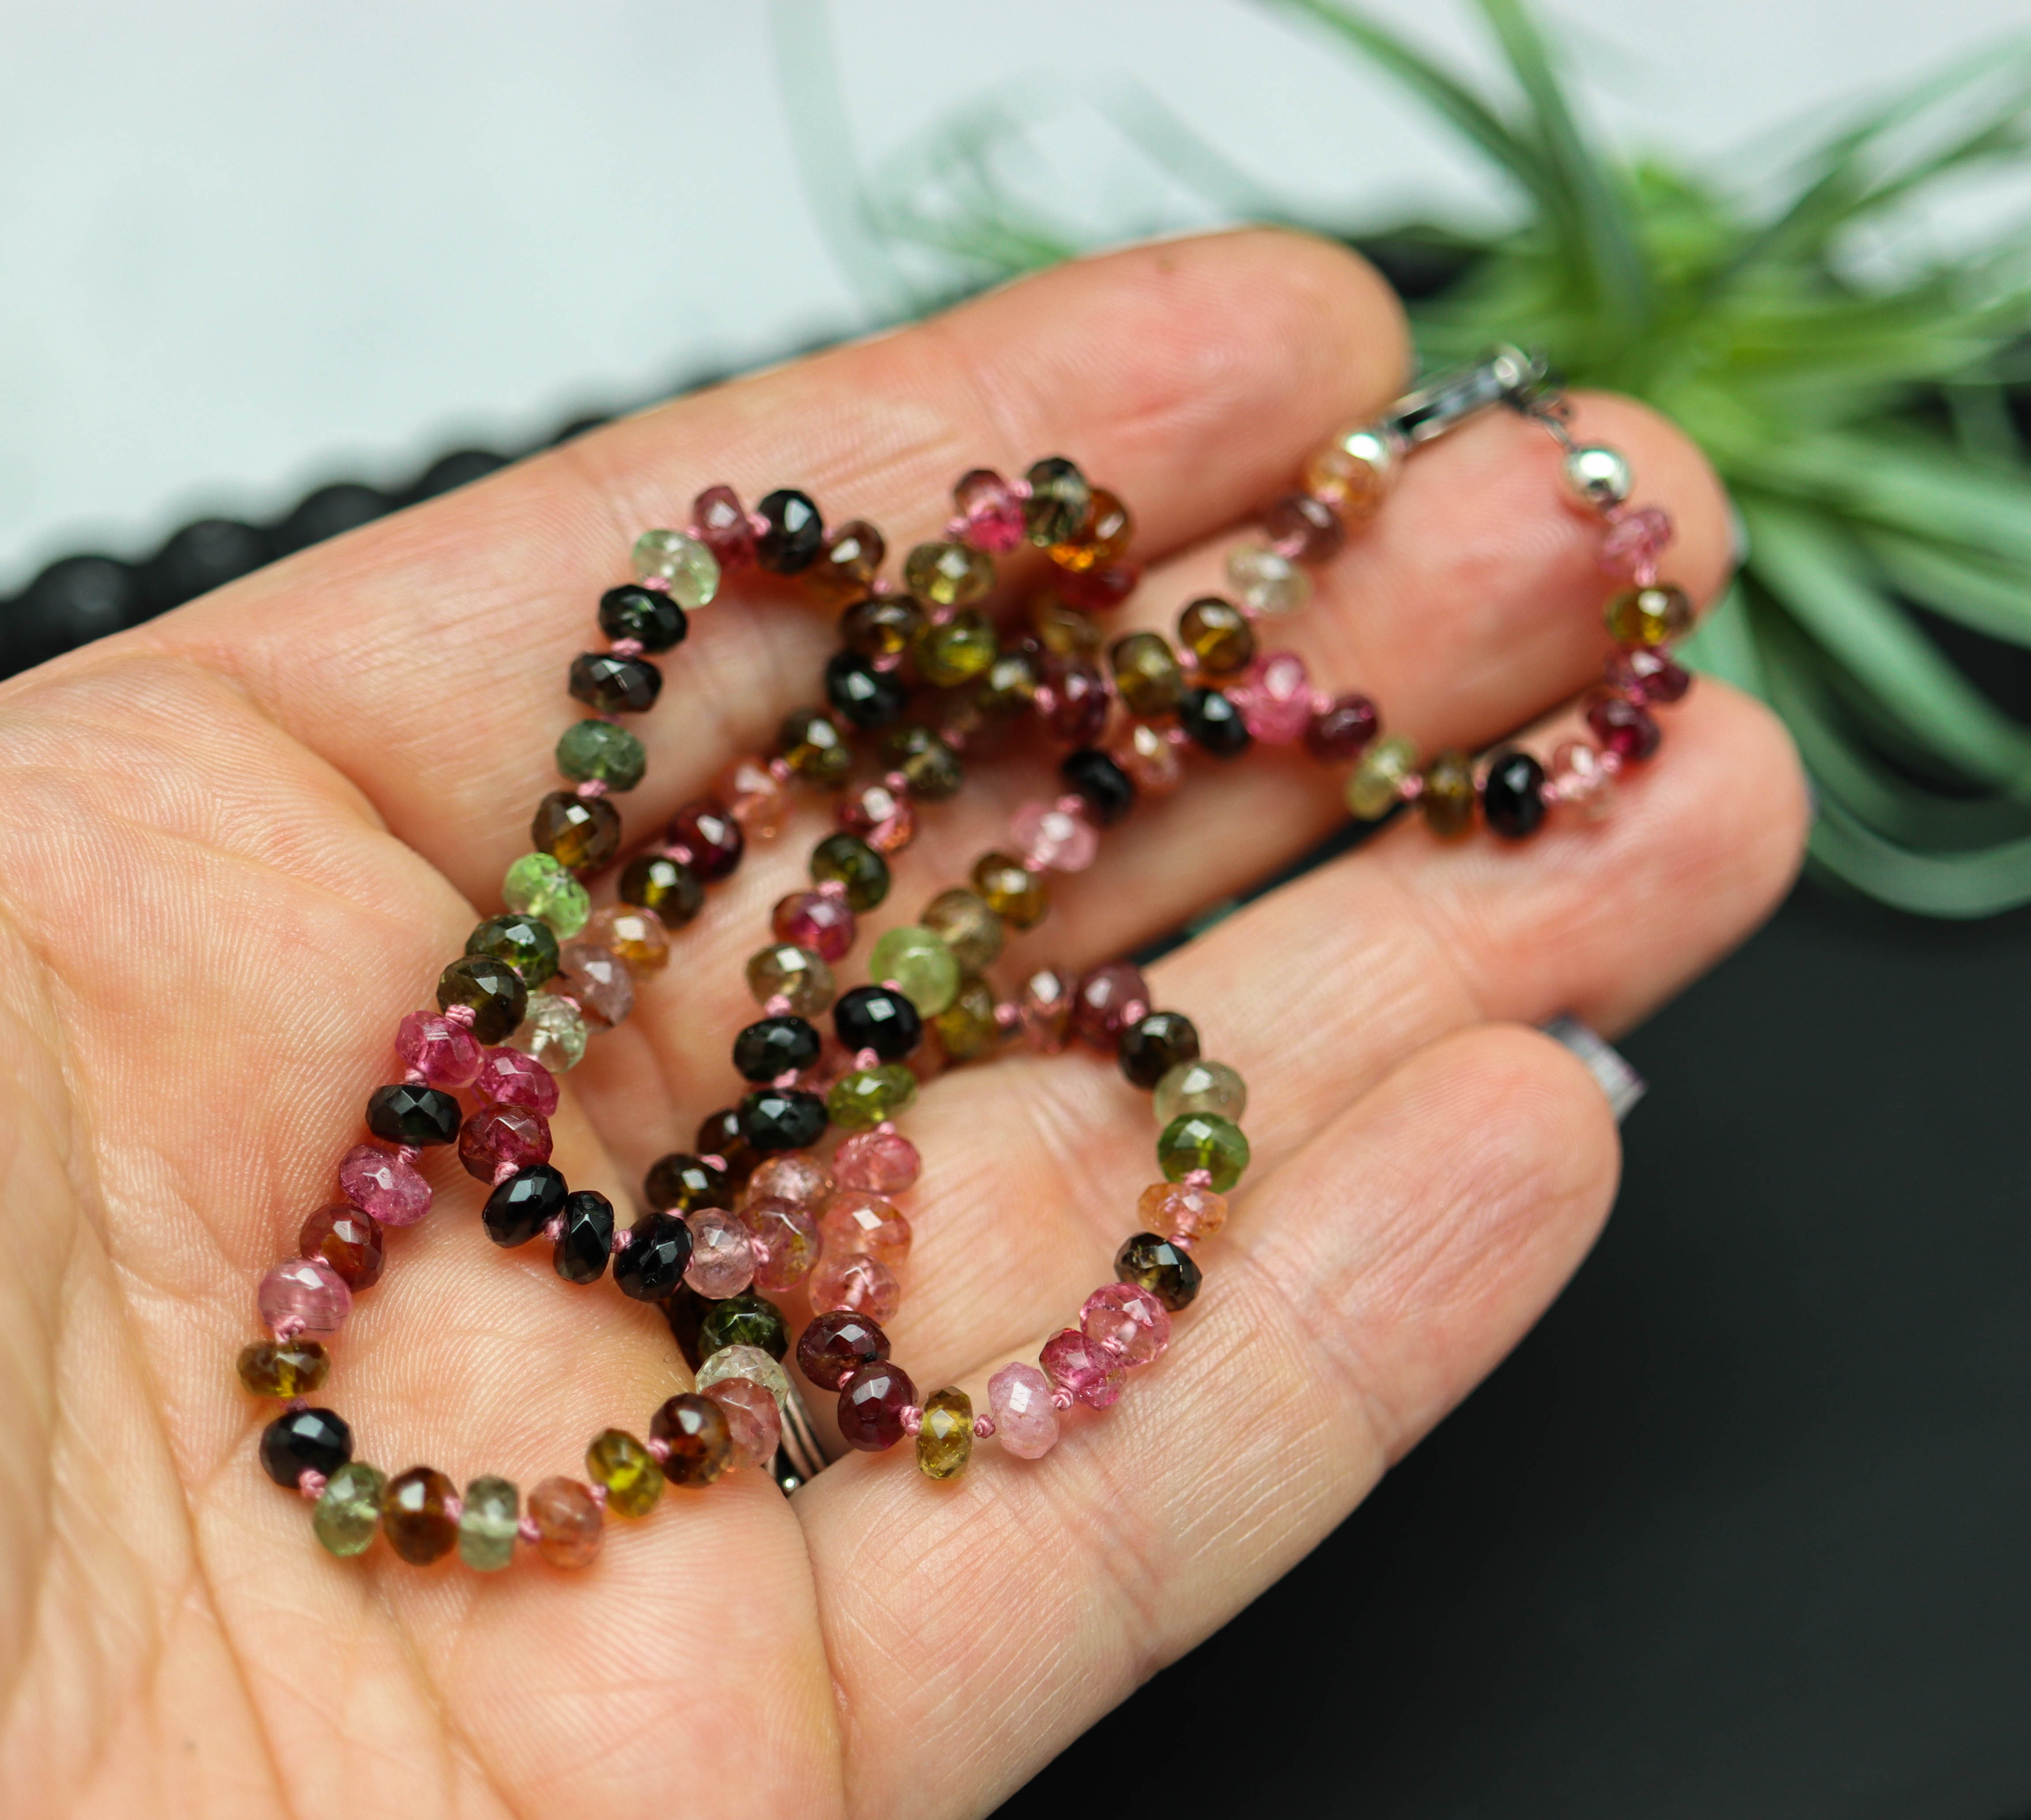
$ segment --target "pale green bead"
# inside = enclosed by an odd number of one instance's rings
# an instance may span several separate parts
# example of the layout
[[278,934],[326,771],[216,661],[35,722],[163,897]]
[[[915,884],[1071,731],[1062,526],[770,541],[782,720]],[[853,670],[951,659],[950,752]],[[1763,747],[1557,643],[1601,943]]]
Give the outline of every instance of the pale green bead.
[[1263,545],[1243,543],[1230,552],[1226,565],[1229,583],[1243,605],[1259,614],[1272,616],[1286,615],[1306,604],[1312,586],[1306,571],[1294,561]]
[[1370,821],[1387,814],[1399,800],[1403,784],[1416,770],[1416,750],[1407,740],[1391,737],[1376,744],[1365,753],[1348,779],[1344,797],[1353,815]]
[[747,1379],[770,1392],[781,1407],[790,1394],[791,1384],[781,1365],[768,1352],[753,1345],[734,1344],[721,1347],[704,1359],[695,1374],[695,1389],[702,1393],[714,1384],[734,1378]]
[[464,1564],[479,1572],[497,1572],[506,1568],[512,1563],[520,1513],[519,1491],[514,1484],[499,1477],[483,1476],[470,1482],[464,1490],[459,1522],[459,1550]]
[[721,577],[719,563],[707,546],[682,531],[652,528],[638,538],[632,551],[633,569],[638,580],[659,580],[667,584],[671,598],[684,610],[693,610],[709,604],[717,595]]
[[361,1553],[371,1544],[378,1524],[386,1476],[371,1464],[356,1460],[341,1467],[330,1479],[314,1509],[313,1525],[317,1540],[333,1555],[346,1558]]
[[565,999],[546,992],[530,995],[523,1022],[506,1040],[507,1045],[529,1054],[553,1073],[566,1072],[583,1060],[589,1035],[588,1026],[577,1007]]
[[901,926],[885,932],[876,942],[870,955],[870,978],[878,982],[893,981],[924,1018],[934,1016],[948,1007],[957,994],[961,977],[958,961],[945,941],[932,930],[921,926]]
[[1239,1124],[1247,1105],[1247,1091],[1242,1076],[1232,1068],[1217,1061],[1193,1060],[1175,1065],[1159,1080],[1153,1095],[1153,1107],[1158,1124],[1167,1126],[1176,1118],[1187,1113],[1208,1113]]
[[535,852],[524,855],[511,865],[502,883],[502,901],[506,910],[537,917],[548,924],[561,941],[576,934],[583,928],[591,914],[590,895],[569,870],[546,852]]

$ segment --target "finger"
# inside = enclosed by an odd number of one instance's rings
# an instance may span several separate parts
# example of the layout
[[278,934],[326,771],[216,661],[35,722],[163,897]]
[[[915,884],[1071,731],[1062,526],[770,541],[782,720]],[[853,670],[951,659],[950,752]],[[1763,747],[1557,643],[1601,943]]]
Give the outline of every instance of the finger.
[[988,1783],[982,1802],[1016,1785],[1088,1724],[1293,1565],[1522,1333],[1583,1255],[1613,1192],[1618,1147],[1602,1095],[1576,1062],[1545,1039],[1512,1029],[1479,1029],[1423,1050],[1263,1182],[1248,1218],[1209,1259],[1207,1285],[1164,1357],[1105,1415],[1069,1415],[1057,1449],[1034,1464],[989,1452],[956,1483],[932,1487],[896,1459],[852,1459],[800,1494],[829,1653],[840,1679],[850,1794],[863,1810],[900,1815],[932,1811],[939,1765],[967,1762]]

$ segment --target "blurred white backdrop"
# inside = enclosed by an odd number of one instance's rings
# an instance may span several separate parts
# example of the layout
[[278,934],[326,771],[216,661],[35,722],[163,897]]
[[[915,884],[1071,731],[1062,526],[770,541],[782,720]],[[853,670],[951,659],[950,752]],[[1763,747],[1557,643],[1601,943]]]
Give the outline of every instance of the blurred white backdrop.
[[[400,479],[457,441],[518,446],[583,411],[638,404],[689,373],[773,356],[797,340],[867,324],[880,307],[839,266],[800,175],[792,134],[825,126],[784,103],[768,7],[759,0],[438,0],[319,7],[278,0],[113,0],[65,7],[0,2],[0,593],[72,548],[137,554],[196,510],[264,516],[326,478]],[[1268,188],[1373,226],[1418,204],[1500,207],[1500,185],[1412,105],[1302,27],[1250,0],[834,0],[829,13],[855,145],[871,164],[952,110],[1010,83],[1090,95],[1132,76]],[[2025,24],[2023,0],[1540,1],[1572,54],[1594,117],[1627,144],[1671,146],[1715,161],[1809,113],[1822,117]],[[1122,226],[1148,220],[1160,199],[1097,132],[1069,140],[1067,182],[1085,219]],[[1373,0],[1373,10],[1465,69],[1493,67],[1476,14],[1464,1]]]

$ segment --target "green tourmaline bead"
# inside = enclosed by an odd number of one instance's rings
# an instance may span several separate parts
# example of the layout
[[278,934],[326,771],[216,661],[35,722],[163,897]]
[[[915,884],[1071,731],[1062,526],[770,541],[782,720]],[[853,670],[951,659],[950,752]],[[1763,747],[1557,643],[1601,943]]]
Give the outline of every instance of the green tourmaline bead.
[[591,915],[590,894],[570,870],[545,852],[530,852],[516,860],[509,869],[502,886],[502,901],[507,909],[541,918],[561,940],[571,938],[583,928]]
[[559,963],[559,945],[556,934],[546,923],[527,913],[514,913],[486,919],[476,927],[468,938],[464,951],[468,956],[486,955],[512,966],[531,989],[539,986],[556,975]]
[[1463,752],[1455,750],[1441,752],[1427,766],[1418,804],[1433,833],[1444,838],[1458,838],[1472,831],[1477,804],[1477,793],[1472,760]]
[[372,1465],[356,1460],[342,1466],[331,1476],[313,1509],[313,1528],[319,1542],[335,1557],[348,1557],[361,1553],[372,1543],[378,1524],[386,1476]]
[[1001,650],[981,676],[971,694],[971,703],[981,714],[991,720],[1010,720],[1030,710],[1042,678],[1042,666],[1034,650],[1019,645]]
[[300,1337],[287,1339],[258,1341],[248,1344],[237,1356],[237,1372],[243,1386],[255,1395],[287,1398],[312,1394],[323,1384],[330,1368],[330,1358],[322,1345],[315,1340]]
[[960,886],[943,891],[926,906],[921,916],[921,923],[943,940],[965,977],[978,976],[999,956],[1005,938],[1002,919],[977,893]]
[[1246,1112],[1247,1089],[1239,1072],[1220,1062],[1195,1059],[1183,1062],[1169,1070],[1157,1083],[1153,1095],[1153,1110],[1159,1125],[1167,1127],[1182,1115],[1196,1113],[1210,1113],[1232,1123],[1238,1123]]
[[937,542],[919,544],[911,550],[904,563],[903,580],[907,591],[916,599],[934,607],[968,606],[984,598],[994,585],[996,571],[991,558],[985,553],[963,543]]
[[918,1086],[914,1074],[902,1063],[887,1063],[871,1069],[852,1071],[835,1083],[826,1096],[826,1110],[833,1124],[847,1131],[867,1130],[893,1117],[913,1102]]
[[817,953],[792,944],[778,943],[759,951],[746,963],[746,977],[751,993],[758,1005],[766,1005],[773,998],[781,997],[791,1013],[807,1018],[816,1016],[833,1003],[836,985],[829,967]]
[[1207,1171],[1214,1190],[1224,1193],[1232,1189],[1249,1165],[1251,1154],[1248,1141],[1240,1128],[1229,1120],[1211,1113],[1191,1113],[1176,1117],[1163,1129],[1157,1143],[1157,1160],[1167,1180],[1176,1184],[1194,1170]]
[[708,1358],[729,1346],[755,1347],[779,1362],[788,1354],[789,1343],[788,1330],[778,1308],[766,1298],[752,1293],[744,1293],[707,1303],[698,1335],[701,1356]]
[[632,1517],[644,1516],[654,1509],[661,1494],[665,1482],[659,1463],[643,1442],[626,1431],[609,1428],[597,1434],[587,1449],[587,1475],[607,1489],[607,1509],[619,1515]]
[[1344,796],[1350,811],[1362,819],[1374,820],[1391,811],[1399,799],[1403,784],[1416,767],[1415,750],[1407,740],[1394,737],[1379,741],[1366,751],[1347,781]]
[[955,687],[982,674],[994,661],[997,647],[994,628],[978,612],[963,609],[941,622],[926,625],[915,640],[914,650],[919,673],[924,681],[937,687]]
[[914,799],[926,802],[945,800],[956,794],[963,783],[964,770],[958,754],[931,729],[920,725],[907,724],[893,728],[883,737],[880,749],[885,768],[901,773]]
[[1075,464],[1064,457],[1049,457],[1032,464],[1024,476],[1030,490],[1023,505],[1027,535],[1032,543],[1042,546],[1065,543],[1078,536],[1092,510],[1092,488]]
[[1114,642],[1109,656],[1118,695],[1129,712],[1147,718],[1175,712],[1182,699],[1185,684],[1183,673],[1169,642],[1156,632],[1135,632]]
[[721,579],[720,563],[705,544],[684,531],[654,528],[640,535],[632,550],[634,572],[638,580],[660,580],[667,584],[671,597],[682,608],[691,611],[710,604],[717,595]]
[[916,1445],[918,1464],[923,1475],[935,1479],[951,1479],[963,1471],[969,1462],[973,1443],[973,1410],[970,1398],[961,1389],[948,1387],[938,1390],[925,1400]]
[[806,781],[829,789],[844,785],[852,766],[853,752],[837,724],[821,710],[799,708],[786,717],[778,733],[778,749],[792,770]]
[[621,874],[617,892],[621,901],[654,911],[668,929],[676,929],[692,920],[704,905],[704,888],[690,867],[665,855],[645,852],[630,861]]
[[478,1572],[498,1572],[511,1565],[520,1516],[520,1494],[514,1483],[498,1477],[483,1476],[471,1481],[465,1488],[459,1522],[459,1553],[465,1565]]
[[837,882],[843,886],[848,905],[858,913],[877,908],[887,896],[890,884],[890,871],[881,855],[858,835],[838,832],[820,841],[812,852],[808,871],[814,884]]
[[893,981],[924,1018],[934,1017],[949,1006],[956,995],[961,977],[957,960],[941,938],[926,927],[905,925],[885,932],[870,952],[870,978],[881,982]]
[[598,781],[616,793],[631,790],[641,782],[646,770],[646,755],[640,740],[626,729],[612,722],[588,718],[574,724],[559,739],[555,751],[555,762],[561,775],[574,782]]
[[932,1020],[940,1045],[949,1062],[963,1063],[990,1053],[1000,1046],[1004,1034],[995,1015],[996,1001],[992,989],[984,982],[975,978],[963,983],[952,1004]]

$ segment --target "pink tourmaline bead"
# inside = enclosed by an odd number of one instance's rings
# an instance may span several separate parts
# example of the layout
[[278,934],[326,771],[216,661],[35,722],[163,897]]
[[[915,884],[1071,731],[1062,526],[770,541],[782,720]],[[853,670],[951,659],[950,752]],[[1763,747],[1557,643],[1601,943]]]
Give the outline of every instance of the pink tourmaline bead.
[[777,941],[811,950],[829,963],[840,960],[850,951],[856,935],[855,916],[843,896],[814,890],[793,893],[777,901],[772,914],[772,930]]
[[475,1087],[482,1099],[490,1104],[520,1107],[547,1117],[556,1110],[559,1100],[559,1087],[555,1077],[540,1061],[521,1051],[503,1046],[486,1050]]
[[1034,695],[1035,708],[1051,735],[1069,745],[1085,746],[1097,740],[1105,729],[1112,699],[1107,677],[1096,666],[1080,660],[1054,658],[1046,662],[1043,680]]
[[827,1253],[808,1278],[807,1292],[814,1313],[845,1311],[859,1314],[879,1324],[891,1319],[900,1302],[900,1286],[893,1271],[877,1258],[864,1255],[835,1256]]
[[769,1291],[786,1290],[806,1280],[818,1262],[823,1244],[818,1220],[808,1205],[766,1197],[747,1199],[741,1217],[748,1230],[753,1262],[753,1281],[758,1288]]
[[1690,687],[1691,676],[1665,651],[1645,647],[1615,652],[1606,662],[1606,675],[1610,684],[1638,703],[1674,703],[1683,699]]
[[1635,578],[1639,573],[1652,570],[1673,536],[1673,526],[1668,513],[1656,507],[1646,507],[1625,513],[1608,528],[1598,552],[1600,566],[1611,574]]
[[1145,1229],[1169,1237],[1179,1237],[1194,1242],[1213,1237],[1224,1228],[1228,1212],[1226,1198],[1211,1188],[1159,1181],[1146,1188],[1139,1197],[1138,1212]]
[[912,1237],[911,1229],[904,1216],[886,1199],[855,1188],[837,1191],[827,1203],[820,1221],[825,1255],[833,1259],[866,1255],[893,1269],[900,1266],[907,1255]]
[[1012,1363],[993,1373],[988,1382],[989,1399],[998,1441],[1005,1452],[1020,1459],[1041,1458],[1055,1445],[1059,1438],[1059,1415],[1051,1400],[1051,1387],[1043,1372],[1027,1363]]
[[620,957],[599,943],[581,938],[564,943],[560,951],[559,980],[563,990],[594,1024],[615,1025],[624,1020],[634,1008],[635,986],[632,972]]
[[755,1274],[753,1249],[748,1231],[740,1218],[721,1209],[697,1209],[685,1217],[693,1238],[693,1252],[684,1275],[686,1282],[700,1296],[719,1300],[747,1289]]
[[973,547],[992,554],[1004,554],[1020,547],[1026,533],[1023,505],[1008,482],[993,470],[975,469],[964,474],[954,488],[954,501],[963,524],[963,539]]
[[322,1259],[295,1258],[276,1265],[261,1281],[256,1297],[260,1318],[274,1333],[334,1332],[342,1326],[350,1311],[352,1294],[343,1278]]
[[921,1155],[913,1143],[898,1132],[877,1130],[856,1134],[841,1143],[833,1158],[833,1174],[840,1188],[862,1190],[877,1195],[890,1196],[904,1192],[915,1184],[921,1172]]
[[371,1144],[363,1143],[352,1147],[341,1161],[338,1172],[341,1187],[348,1201],[386,1226],[406,1226],[419,1221],[429,1210],[433,1197],[430,1184],[407,1159]]
[[414,1013],[404,1016],[398,1027],[396,1047],[403,1061],[434,1087],[452,1091],[471,1085],[479,1073],[482,1061],[481,1048],[468,1028],[441,1016]]
[[805,1153],[791,1152],[770,1157],[756,1168],[747,1182],[747,1195],[750,1203],[774,1199],[818,1210],[831,1194],[834,1185],[833,1177],[818,1159]]
[[545,1117],[524,1106],[498,1104],[485,1107],[465,1118],[457,1141],[460,1162],[469,1174],[484,1182],[494,1181],[504,1166],[517,1171],[548,1161],[552,1151],[552,1137]]
[[1110,1056],[1117,1053],[1121,1033],[1128,1025],[1146,1014],[1151,1003],[1150,991],[1138,969],[1127,962],[1114,962],[1092,969],[1081,979],[1072,999],[1071,1022],[1071,1033],[1088,1046]]
[[1086,1339],[1118,1356],[1124,1364],[1131,1367],[1147,1364],[1160,1356],[1168,1345],[1171,1325],[1169,1313],[1153,1295],[1136,1285],[1117,1282],[1103,1286],[1090,1295],[1082,1307],[1080,1324]]
[[748,838],[759,842],[771,840],[780,834],[793,807],[790,793],[785,784],[775,775],[765,757],[747,755],[735,759],[717,774],[710,792],[740,824]]
[[1310,679],[1303,661],[1293,652],[1269,653],[1254,666],[1246,682],[1233,692],[1238,696],[1245,723],[1254,738],[1269,744],[1294,744],[1306,737],[1313,714]]
[[1062,1330],[1045,1343],[1040,1354],[1040,1363],[1051,1382],[1070,1392],[1081,1403],[1094,1408],[1106,1408],[1119,1399],[1126,1373],[1122,1359],[1111,1350],[1096,1343],[1076,1330]]
[[1604,691],[1591,692],[1584,708],[1586,723],[1603,748],[1624,761],[1643,761],[1653,755],[1661,740],[1661,729],[1645,707]]
[[915,811],[908,797],[880,780],[849,791],[839,805],[837,819],[841,829],[862,837],[874,850],[885,854],[900,851],[913,841],[916,830]]
[[781,1441],[781,1411],[772,1393],[751,1379],[736,1377],[721,1379],[709,1386],[702,1393],[719,1404],[727,1419],[736,1467],[762,1468],[772,1462]]
[[736,494],[725,484],[715,484],[702,490],[694,501],[692,523],[699,539],[710,550],[723,569],[732,570],[751,564],[755,558],[752,530]]
[[1615,785],[1597,749],[1582,741],[1569,740],[1557,745],[1552,755],[1550,781],[1556,788],[1556,801],[1571,807],[1589,820],[1598,820],[1607,815],[1612,806]]
[[1062,1052],[1068,1040],[1075,986],[1071,978],[1060,969],[1045,968],[1033,972],[1025,981],[1018,1004],[1019,1020],[1026,1040],[1034,1050],[1050,1055]]
[[1011,837],[1019,855],[1032,870],[1048,869],[1068,873],[1086,870],[1097,855],[1098,833],[1084,816],[1056,804],[1030,801],[1022,804],[1011,818]]

